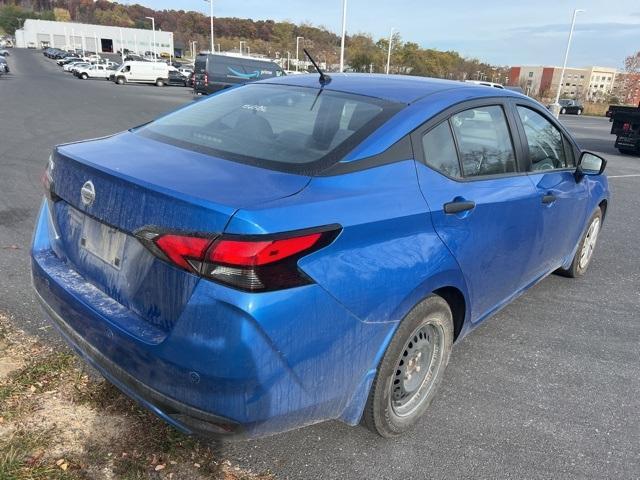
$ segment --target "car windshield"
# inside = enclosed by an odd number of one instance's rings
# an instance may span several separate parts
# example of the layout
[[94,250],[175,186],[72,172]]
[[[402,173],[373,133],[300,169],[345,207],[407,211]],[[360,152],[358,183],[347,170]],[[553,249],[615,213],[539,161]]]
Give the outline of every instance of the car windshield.
[[401,107],[397,104],[369,97],[320,89],[268,84],[251,84],[235,88],[161,118],[137,130],[139,134],[181,147],[224,158],[278,170],[297,172],[311,172],[329,165],[340,159]]

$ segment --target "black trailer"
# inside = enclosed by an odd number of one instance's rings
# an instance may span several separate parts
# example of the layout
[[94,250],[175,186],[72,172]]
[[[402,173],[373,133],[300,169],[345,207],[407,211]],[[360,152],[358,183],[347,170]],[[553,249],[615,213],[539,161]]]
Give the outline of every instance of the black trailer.
[[623,154],[640,155],[640,107],[621,106],[611,105],[606,113],[612,123],[611,134],[616,135],[615,147]]

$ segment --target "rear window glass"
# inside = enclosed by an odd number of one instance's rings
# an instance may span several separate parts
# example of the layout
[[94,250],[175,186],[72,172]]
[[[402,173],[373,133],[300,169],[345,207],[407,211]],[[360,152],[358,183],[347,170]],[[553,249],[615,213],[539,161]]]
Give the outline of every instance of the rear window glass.
[[182,147],[228,159],[286,171],[299,172],[309,172],[328,166],[341,158],[401,107],[397,104],[363,96],[319,89],[265,84],[250,84],[226,91],[161,118],[137,130],[139,134]]

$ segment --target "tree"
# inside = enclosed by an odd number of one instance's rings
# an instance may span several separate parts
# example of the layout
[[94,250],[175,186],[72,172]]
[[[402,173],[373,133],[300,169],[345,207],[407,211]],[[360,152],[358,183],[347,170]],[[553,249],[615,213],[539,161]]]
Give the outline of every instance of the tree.
[[636,52],[636,53],[626,57],[624,64],[625,64],[625,71],[629,73],[636,73],[640,72],[640,51]]

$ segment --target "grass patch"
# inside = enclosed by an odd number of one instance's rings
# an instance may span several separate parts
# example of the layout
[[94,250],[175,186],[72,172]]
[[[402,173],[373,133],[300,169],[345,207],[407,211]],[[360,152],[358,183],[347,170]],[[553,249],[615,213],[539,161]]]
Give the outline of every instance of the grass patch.
[[69,468],[70,464],[66,462],[65,470],[54,462],[49,462],[44,460],[45,451],[51,431],[42,431],[36,432],[32,431],[18,430],[4,439],[0,438],[0,480],[30,480],[61,479],[78,478]]
[[0,411],[5,419],[29,410],[29,397],[24,398],[25,394],[32,396],[45,388],[53,388],[64,373],[69,371],[74,366],[74,356],[66,352],[53,352],[40,357],[36,355],[28,360],[25,366],[9,374],[5,379],[0,382]]
[[6,319],[0,315],[0,359],[7,365],[16,365],[16,370],[5,370],[4,378],[0,377],[0,480],[81,479],[110,479],[269,480],[273,478],[269,473],[257,475],[233,466],[215,446],[184,435],[139,406],[105,380],[97,380],[86,372],[75,356],[68,351],[56,351],[13,329]]

